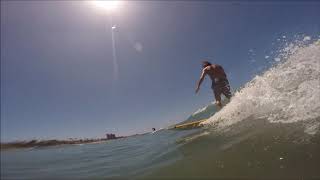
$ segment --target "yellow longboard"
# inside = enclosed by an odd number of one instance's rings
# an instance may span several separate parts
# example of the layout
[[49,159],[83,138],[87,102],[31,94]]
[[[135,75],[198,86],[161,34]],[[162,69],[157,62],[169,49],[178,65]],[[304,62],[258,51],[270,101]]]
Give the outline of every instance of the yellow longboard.
[[204,126],[199,123],[206,121],[208,119],[202,119],[202,120],[191,122],[178,125],[175,126],[171,129],[182,129],[180,130],[188,129],[192,129],[201,127]]

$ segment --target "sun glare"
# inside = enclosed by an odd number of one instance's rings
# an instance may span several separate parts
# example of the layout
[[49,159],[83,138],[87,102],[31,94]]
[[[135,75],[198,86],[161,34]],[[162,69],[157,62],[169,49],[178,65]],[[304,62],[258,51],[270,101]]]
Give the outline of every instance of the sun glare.
[[119,0],[97,0],[92,2],[98,7],[103,8],[110,11],[113,11],[119,8],[120,2]]

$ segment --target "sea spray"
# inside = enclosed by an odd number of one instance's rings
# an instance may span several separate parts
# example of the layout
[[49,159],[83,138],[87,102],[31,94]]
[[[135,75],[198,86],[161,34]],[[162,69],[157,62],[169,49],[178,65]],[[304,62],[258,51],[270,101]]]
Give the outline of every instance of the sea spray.
[[218,123],[218,126],[222,128],[236,123],[250,117],[253,119],[266,119],[270,122],[274,123],[279,122],[283,123],[304,122],[306,128],[305,132],[312,134],[319,129],[320,107],[320,45],[319,40],[308,44],[310,38],[306,38],[302,41],[288,44],[289,45],[281,50],[277,58],[280,62],[261,75],[257,76],[251,81],[246,84],[242,89],[235,94],[230,103],[203,124],[210,125]]

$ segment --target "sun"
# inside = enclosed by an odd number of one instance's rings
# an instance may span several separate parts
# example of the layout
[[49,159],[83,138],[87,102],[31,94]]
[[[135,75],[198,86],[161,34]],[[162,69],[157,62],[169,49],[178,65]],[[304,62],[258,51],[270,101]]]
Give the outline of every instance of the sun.
[[98,7],[103,8],[109,11],[114,11],[119,8],[120,2],[119,0],[94,0],[96,1],[91,1]]

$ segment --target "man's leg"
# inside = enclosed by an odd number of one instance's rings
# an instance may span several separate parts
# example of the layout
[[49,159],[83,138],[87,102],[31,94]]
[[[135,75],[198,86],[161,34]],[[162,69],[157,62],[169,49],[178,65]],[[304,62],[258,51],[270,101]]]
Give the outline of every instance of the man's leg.
[[215,86],[213,92],[214,90],[215,101],[216,99],[216,105],[221,108],[222,108],[221,97],[221,91],[219,87]]
[[225,97],[229,99],[230,99],[232,95],[230,91],[230,86],[228,80],[225,80],[224,83],[223,87],[221,88],[222,94],[224,94]]
[[231,94],[230,89],[226,89],[228,88],[224,89],[222,93],[223,93],[226,98],[230,99],[232,95]]

